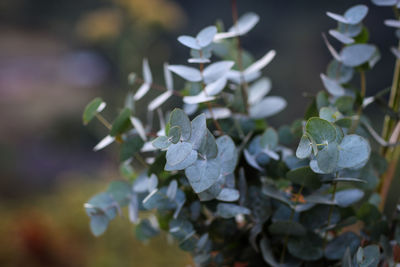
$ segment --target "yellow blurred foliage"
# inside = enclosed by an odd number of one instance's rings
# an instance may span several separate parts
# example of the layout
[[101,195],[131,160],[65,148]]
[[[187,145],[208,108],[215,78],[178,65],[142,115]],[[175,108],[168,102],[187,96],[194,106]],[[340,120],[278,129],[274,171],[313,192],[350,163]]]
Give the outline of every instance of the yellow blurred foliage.
[[157,23],[168,29],[175,29],[186,20],[183,12],[181,8],[177,4],[167,0],[112,0],[124,8],[135,18],[137,23]]
[[111,39],[119,35],[122,27],[122,15],[120,11],[113,9],[106,8],[93,11],[87,14],[78,22],[77,29],[78,34],[85,39],[96,41],[106,39]]

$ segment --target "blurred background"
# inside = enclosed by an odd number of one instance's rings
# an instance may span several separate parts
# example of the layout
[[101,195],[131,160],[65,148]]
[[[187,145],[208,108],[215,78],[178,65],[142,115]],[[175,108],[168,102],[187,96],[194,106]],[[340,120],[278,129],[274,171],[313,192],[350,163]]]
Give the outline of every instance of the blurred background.
[[[141,72],[142,57],[148,57],[155,81],[162,83],[162,64],[166,61],[176,64],[185,64],[189,51],[175,41],[180,34],[194,35],[204,27],[215,23],[220,17],[228,28],[232,23],[230,0],[79,0],[0,0],[0,250],[0,266],[185,266],[191,262],[189,256],[179,251],[175,245],[169,245],[165,235],[144,245],[135,239],[133,227],[125,217],[113,221],[104,236],[96,238],[91,235],[83,205],[93,194],[105,189],[108,181],[119,179],[117,148],[112,146],[96,154],[91,149],[107,133],[100,123],[94,121],[85,128],[81,122],[81,114],[87,102],[99,95],[109,104],[104,115],[110,119],[116,115],[128,89],[127,77],[130,72]],[[316,0],[280,1],[238,0],[239,14],[254,10],[262,18],[254,30],[242,39],[243,48],[250,50],[256,58],[273,48],[278,52],[277,56],[264,72],[274,82],[271,94],[284,96],[291,107],[269,121],[274,125],[288,123],[301,116],[310,100],[304,93],[312,95],[323,88],[319,76],[331,59],[320,35],[337,25],[325,15],[326,10],[342,14],[347,7],[364,2],[372,8],[365,22],[370,30],[370,42],[378,44],[383,58],[367,76],[367,94],[371,95],[389,86],[391,82],[394,58],[388,51],[397,42],[392,30],[383,26],[383,19],[393,18],[392,9],[372,7],[368,1],[322,1]],[[155,96],[156,92],[143,100],[141,115],[145,117],[147,100]],[[368,111],[375,119],[382,115],[372,107]],[[165,106],[180,105],[177,100],[170,102]],[[376,119],[375,125],[379,129],[381,121]],[[340,45],[332,39],[334,46]]]

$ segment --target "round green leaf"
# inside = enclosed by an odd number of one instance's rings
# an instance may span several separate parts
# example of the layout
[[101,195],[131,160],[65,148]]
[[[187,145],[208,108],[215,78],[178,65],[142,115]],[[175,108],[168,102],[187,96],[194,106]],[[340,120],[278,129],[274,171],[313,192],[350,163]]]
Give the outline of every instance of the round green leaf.
[[303,135],[297,148],[296,152],[296,156],[301,159],[308,158],[311,154],[312,150],[312,146],[310,141],[308,137],[305,135]]
[[373,57],[376,51],[376,47],[372,45],[368,44],[354,44],[356,45],[347,46],[341,51],[340,56],[341,59],[343,63],[347,66],[351,67],[355,67],[367,62]]
[[100,112],[104,109],[106,105],[101,98],[98,97],[94,99],[91,102],[87,104],[83,113],[83,122],[85,125],[89,123],[96,115],[96,114]]
[[271,234],[280,235],[299,236],[303,236],[306,234],[306,230],[300,223],[290,220],[286,220],[288,221],[277,221],[271,224],[268,228],[268,229]]
[[172,166],[176,165],[180,163],[186,159],[190,154],[192,150],[192,146],[190,143],[186,142],[178,142],[180,143],[170,145],[166,154],[166,159],[168,164]]
[[325,120],[319,118],[313,117],[308,120],[306,126],[306,132],[314,139],[317,144],[321,144],[328,143],[335,141],[336,137],[336,130],[333,124]]
[[333,142],[331,143],[330,143],[326,146],[320,151],[318,153],[316,157],[316,159],[319,169],[326,173],[330,173],[334,171],[336,168],[338,163],[339,153],[338,147],[337,143]]
[[339,157],[338,166],[342,168],[348,168],[361,167],[368,161],[371,151],[370,145],[367,140],[360,136],[356,135],[346,135],[343,139],[339,146]]
[[174,126],[170,128],[168,134],[169,139],[171,142],[171,143],[175,144],[179,142],[181,135],[181,128],[178,126]]
[[323,257],[323,249],[322,251],[323,242],[321,238],[315,234],[310,233],[306,236],[301,238],[293,238],[289,239],[288,246],[288,251],[294,256],[300,259],[308,261],[314,261],[319,259]]
[[114,121],[112,125],[112,127],[110,133],[111,136],[115,136],[122,133],[128,129],[130,127],[131,127],[130,117],[131,113],[131,110],[125,107]]
[[188,117],[184,112],[183,110],[175,108],[171,113],[169,123],[171,128],[175,126],[179,126],[181,129],[181,136],[184,141],[188,140],[190,138],[191,134],[191,125],[190,121]]
[[220,175],[221,169],[220,162],[216,159],[211,159],[207,160],[198,160],[192,165],[185,169],[185,173],[194,191],[197,193],[204,191],[211,187],[217,180]]
[[291,180],[293,183],[305,186],[306,187],[314,190],[319,188],[321,186],[321,182],[320,179],[317,174],[312,171],[310,167],[306,166],[305,167],[301,167],[290,171],[286,174],[287,178]]

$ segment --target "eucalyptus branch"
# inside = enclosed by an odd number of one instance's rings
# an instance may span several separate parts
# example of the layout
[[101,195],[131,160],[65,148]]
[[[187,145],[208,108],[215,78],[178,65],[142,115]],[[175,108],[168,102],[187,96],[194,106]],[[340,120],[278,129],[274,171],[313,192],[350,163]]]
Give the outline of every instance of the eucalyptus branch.
[[111,123],[107,122],[109,121],[103,117],[100,113],[96,113],[96,118],[109,130],[111,130],[112,126]]
[[[332,216],[334,207],[334,205],[331,205],[329,210],[327,226],[328,228],[330,225]],[[337,182],[334,181],[332,184],[333,184],[333,189],[331,201],[333,201],[335,200],[335,196],[337,188]],[[323,248],[325,248],[326,247],[328,234],[328,230],[326,230],[324,235]],[[336,173],[336,178],[338,177],[338,173]]]

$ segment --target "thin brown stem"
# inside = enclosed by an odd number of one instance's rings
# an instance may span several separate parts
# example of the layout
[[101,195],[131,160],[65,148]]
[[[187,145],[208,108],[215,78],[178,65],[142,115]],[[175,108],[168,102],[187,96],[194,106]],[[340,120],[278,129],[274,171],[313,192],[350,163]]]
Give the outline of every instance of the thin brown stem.
[[[244,109],[246,114],[248,114],[249,109],[248,104],[248,96],[247,91],[248,85],[243,75],[242,51],[242,49],[239,34],[237,37],[236,35],[237,55],[237,62],[238,68],[240,72],[240,78],[239,87],[241,91]],[[232,12],[232,17],[234,26],[237,27],[238,15],[237,1],[235,0],[231,0]]]
[[109,123],[107,119],[104,118],[101,114],[97,113],[96,116],[97,119],[109,130],[111,130],[112,126],[111,123]]

